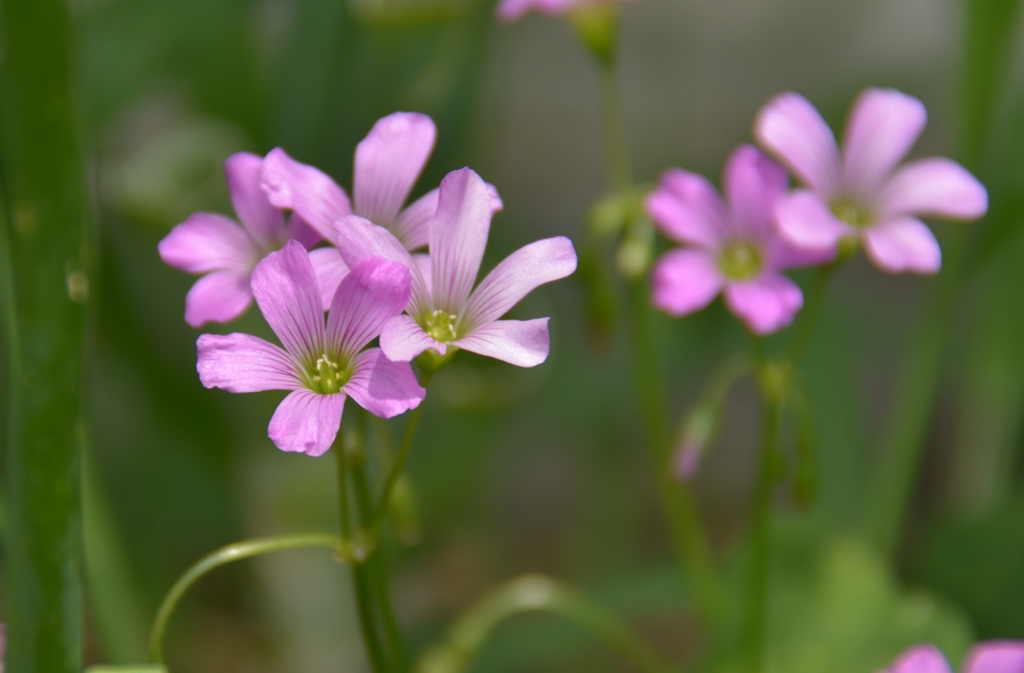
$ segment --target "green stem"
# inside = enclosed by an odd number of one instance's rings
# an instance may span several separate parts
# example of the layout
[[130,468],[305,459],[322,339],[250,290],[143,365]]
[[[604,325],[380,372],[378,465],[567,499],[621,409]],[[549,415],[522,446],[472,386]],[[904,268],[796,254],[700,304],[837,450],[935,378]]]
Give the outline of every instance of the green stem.
[[647,442],[656,473],[659,495],[675,549],[681,561],[684,577],[694,591],[700,612],[709,623],[715,623],[720,615],[721,601],[707,540],[688,486],[674,479],[671,467],[671,432],[667,409],[658,375],[655,355],[650,332],[646,287],[642,281],[633,283],[629,293],[633,333],[634,374]]
[[650,647],[626,628],[609,612],[577,592],[549,578],[539,575],[528,575],[508,582],[494,590],[474,605],[452,628],[445,644],[428,651],[417,668],[417,673],[459,673],[467,668],[498,626],[510,618],[522,613],[541,612],[556,614],[576,623],[602,640],[632,663],[637,670],[647,673],[664,673],[671,669]]
[[358,614],[367,657],[374,673],[383,673],[388,670],[385,657],[372,607],[373,601],[372,579],[370,569],[366,563],[368,556],[367,541],[362,538],[362,530],[357,539],[353,538],[349,518],[347,483],[347,459],[343,432],[339,432],[334,449],[336,453],[339,502],[342,535],[346,545],[353,550],[353,564],[352,573]]
[[198,580],[211,571],[226,564],[259,555],[282,550],[309,547],[326,547],[334,550],[339,559],[348,560],[345,556],[345,542],[340,538],[331,534],[305,534],[260,538],[238,542],[224,547],[208,555],[194,565],[174,584],[159,608],[150,636],[150,659],[152,663],[163,664],[162,640],[168,623],[182,597]]
[[764,414],[760,473],[754,494],[751,519],[753,547],[751,585],[749,600],[749,642],[750,672],[757,673],[765,670],[765,650],[768,603],[771,498],[778,450],[780,404],[778,392],[766,385],[762,385],[762,392],[764,399]]
[[632,189],[633,183],[625,135],[617,70],[617,59],[609,58],[600,62],[602,118],[610,180],[615,190],[624,193]]
[[[380,500],[372,517],[369,529],[374,532],[378,532],[389,507],[393,491],[403,469],[411,449],[424,405],[424,401],[411,412],[398,455],[391,466],[383,488]],[[426,389],[429,385],[433,374],[425,371],[421,376],[421,385]]]
[[810,342],[821,309],[828,284],[833,274],[840,262],[836,260],[819,268],[814,284],[801,313],[797,331],[791,342],[789,362],[792,369],[797,370]]
[[[384,628],[384,637],[391,662],[388,669],[403,673],[408,670],[408,663],[402,638],[392,609],[383,552],[380,544],[375,544],[365,561],[358,565],[365,566],[366,579],[372,600]],[[363,431],[364,412],[359,410],[355,437],[349,459],[352,464],[352,480],[357,503],[362,534],[378,541],[380,537],[371,529],[365,528],[369,524],[373,506],[366,470],[366,455]]]

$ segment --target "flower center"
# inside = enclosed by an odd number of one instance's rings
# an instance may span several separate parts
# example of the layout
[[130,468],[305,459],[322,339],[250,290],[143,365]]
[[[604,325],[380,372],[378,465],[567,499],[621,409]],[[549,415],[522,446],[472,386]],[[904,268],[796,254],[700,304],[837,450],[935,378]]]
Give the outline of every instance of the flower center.
[[457,316],[438,309],[431,312],[425,317],[423,327],[425,332],[432,338],[439,342],[446,343],[453,341],[457,338],[457,333],[455,328]]
[[308,368],[307,379],[307,384],[310,390],[325,395],[337,393],[348,381],[351,376],[349,369],[330,359],[327,354],[321,354],[313,366]]
[[872,213],[867,209],[863,207],[853,200],[849,198],[838,198],[829,205],[832,212],[837,218],[846,223],[858,228],[864,227],[872,224],[874,218]]
[[743,242],[734,242],[725,246],[719,254],[718,264],[720,269],[725,276],[731,280],[738,281],[748,280],[758,274],[762,267],[762,256],[760,250],[756,246]]

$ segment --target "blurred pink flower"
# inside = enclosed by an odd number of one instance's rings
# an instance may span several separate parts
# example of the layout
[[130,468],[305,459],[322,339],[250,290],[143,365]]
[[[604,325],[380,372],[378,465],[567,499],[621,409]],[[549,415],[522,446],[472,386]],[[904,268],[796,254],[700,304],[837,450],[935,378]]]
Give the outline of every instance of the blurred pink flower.
[[654,305],[671,315],[682,316],[704,308],[721,292],[728,307],[755,333],[767,334],[789,325],[804,302],[801,291],[795,283],[780,273],[782,269],[828,261],[831,253],[807,255],[789,246],[778,236],[771,223],[772,207],[785,193],[788,181],[783,169],[752,146],[745,145],[734,151],[727,161],[723,177],[723,189],[728,203],[724,202],[711,184],[701,176],[675,168],[664,173],[657,188],[646,199],[646,211],[666,236],[686,246],[666,252],[656,263],[652,275]]
[[247,334],[201,335],[198,341],[198,370],[203,386],[237,393],[270,390],[292,390],[279,405],[269,424],[268,435],[280,449],[318,456],[329,450],[339,429],[346,395],[377,416],[389,418],[419,405],[425,395],[408,364],[388,361],[379,348],[361,350],[380,333],[383,324],[401,312],[410,298],[410,275],[405,266],[370,256],[355,266],[338,285],[325,326],[318,285],[308,254],[298,242],[289,242],[281,251],[270,254],[252,272],[252,290],[263,315],[283,344],[284,349]]
[[[319,169],[296,161],[277,147],[266,156],[262,177],[262,185],[273,205],[296,212],[328,241],[334,242],[333,224],[337,219],[354,213],[387,229],[397,237],[409,251],[427,246],[429,238],[429,222],[436,210],[438,194],[436,188],[402,209],[432,151],[436,140],[436,128],[430,117],[417,113],[397,112],[378,120],[369,133],[358,145],[355,154],[353,182],[354,208],[343,188]],[[320,282],[324,309],[329,307],[336,287],[349,270],[334,247],[325,247],[309,253]]]
[[[967,655],[962,673],[1024,673],[1024,641],[989,641],[975,645]],[[952,669],[942,653],[932,645],[918,645],[910,648],[899,656],[887,673],[952,673]]]
[[620,0],[501,0],[496,9],[497,18],[504,23],[513,23],[517,21],[530,11],[535,11],[550,16],[566,15],[573,10],[605,4],[612,4]]
[[405,314],[391,319],[382,330],[380,344],[388,359],[408,362],[429,348],[444,356],[449,345],[527,368],[543,363],[549,352],[548,318],[523,321],[498,319],[539,285],[566,277],[576,269],[577,258],[571,242],[563,236],[538,241],[521,248],[500,263],[473,289],[483,258],[493,210],[491,188],[473,171],[466,168],[449,173],[441,183],[436,214],[430,226],[430,255],[410,255],[392,235],[357,215],[340,219],[336,225],[339,250],[349,265],[373,254],[408,265],[412,275],[412,295]]
[[224,164],[231,200],[241,225],[223,215],[201,212],[195,213],[173,229],[158,245],[159,254],[166,264],[186,272],[205,275],[193,285],[186,298],[185,320],[196,329],[209,321],[223,323],[230,322],[246,311],[251,303],[250,275],[257,262],[267,254],[279,249],[292,237],[308,247],[316,243],[320,237],[295,214],[286,225],[282,211],[272,206],[259,186],[263,159],[250,153],[238,153],[229,157]]
[[888,272],[936,273],[941,265],[941,252],[933,233],[917,216],[933,216],[957,220],[975,220],[987,212],[987,191],[967,170],[947,158],[930,158],[913,161],[897,169],[898,162],[905,156],[925,126],[927,114],[920,100],[894,90],[866,89],[855,102],[849,116],[840,153],[834,135],[815,108],[802,96],[789,92],[775,97],[759,113],[753,130],[759,142],[786,165],[805,186],[778,203],[775,218],[782,235],[794,245],[810,250],[835,250],[844,238],[859,239],[875,265]]

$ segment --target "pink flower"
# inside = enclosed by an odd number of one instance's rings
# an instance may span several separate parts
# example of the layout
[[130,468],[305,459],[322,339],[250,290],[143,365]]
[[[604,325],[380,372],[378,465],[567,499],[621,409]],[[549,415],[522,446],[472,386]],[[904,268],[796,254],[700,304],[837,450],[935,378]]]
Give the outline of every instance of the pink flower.
[[230,322],[245,312],[251,303],[250,275],[257,262],[271,252],[279,249],[292,237],[309,247],[320,239],[298,216],[293,216],[286,226],[282,211],[272,206],[259,186],[263,159],[250,153],[237,153],[227,159],[224,166],[233,206],[242,226],[222,215],[201,212],[193,214],[184,222],[176,226],[158,245],[159,254],[166,264],[186,272],[205,275],[193,285],[186,298],[185,320],[193,327],[197,328],[210,321],[222,323]]
[[648,196],[645,204],[648,214],[668,237],[687,246],[669,251],[658,260],[652,274],[653,304],[671,315],[682,316],[704,308],[721,292],[729,309],[755,333],[767,334],[789,325],[804,302],[801,291],[795,283],[780,273],[781,269],[827,261],[831,254],[806,255],[788,246],[777,234],[771,224],[772,208],[787,190],[787,177],[780,167],[751,146],[741,146],[728,158],[723,177],[723,187],[728,203],[724,202],[709,182],[701,176],[676,168],[664,173],[655,191]]
[[807,188],[797,190],[780,202],[776,210],[776,221],[783,236],[794,245],[810,250],[836,250],[841,240],[848,238],[860,240],[874,264],[887,272],[937,273],[941,265],[941,253],[934,235],[917,216],[934,216],[957,220],[974,220],[987,212],[987,191],[972,175],[957,163],[945,158],[926,158],[895,167],[915,142],[926,122],[926,110],[919,100],[894,90],[868,89],[858,97],[848,118],[841,155],[832,132],[814,107],[805,98],[791,92],[772,99],[758,114],[754,131],[759,142],[782,161]]
[[342,218],[336,225],[340,253],[350,265],[372,254],[408,265],[412,275],[412,296],[404,315],[393,318],[382,329],[380,346],[390,360],[408,362],[429,348],[442,355],[452,346],[527,368],[543,363],[549,352],[548,318],[523,321],[498,319],[537,286],[566,277],[576,269],[577,259],[571,242],[565,236],[546,239],[524,246],[500,263],[473,289],[485,251],[493,208],[491,188],[474,172],[466,168],[449,173],[441,183],[436,214],[430,226],[430,255],[411,256],[389,232],[357,216]]
[[[975,645],[966,657],[963,673],[1024,673],[1024,641],[989,641]],[[887,673],[952,673],[951,668],[942,653],[932,645],[918,645],[910,648],[899,656]]]
[[501,0],[496,9],[497,18],[504,23],[514,23],[531,10],[550,16],[558,16],[567,14],[574,10],[591,6],[605,4],[612,4],[613,0]]
[[[436,138],[436,129],[432,120],[424,114],[397,112],[378,120],[367,136],[358,144],[355,155],[353,184],[354,208],[343,189],[322,171],[294,160],[278,147],[266,156],[262,177],[262,185],[273,205],[296,212],[328,241],[334,241],[334,223],[338,218],[355,214],[387,229],[410,251],[425,247],[429,241],[429,223],[437,208],[438,191],[434,189],[403,209],[406,200],[432,152]],[[324,310],[329,307],[335,288],[349,270],[335,248],[327,247],[312,251],[310,255],[321,286]],[[496,210],[501,208],[500,200],[494,191]]]
[[380,333],[382,325],[400,313],[410,298],[410,274],[404,266],[375,257],[364,258],[340,283],[332,301],[325,328],[319,288],[309,256],[298,242],[289,242],[281,251],[268,255],[252,272],[252,291],[264,316],[283,344],[284,349],[247,334],[201,335],[198,341],[198,370],[203,386],[237,393],[270,390],[292,390],[279,405],[269,425],[268,436],[280,449],[318,456],[329,450],[339,429],[345,397],[350,395],[362,408],[387,419],[419,405],[425,395],[408,364],[388,361],[379,348],[361,350]]

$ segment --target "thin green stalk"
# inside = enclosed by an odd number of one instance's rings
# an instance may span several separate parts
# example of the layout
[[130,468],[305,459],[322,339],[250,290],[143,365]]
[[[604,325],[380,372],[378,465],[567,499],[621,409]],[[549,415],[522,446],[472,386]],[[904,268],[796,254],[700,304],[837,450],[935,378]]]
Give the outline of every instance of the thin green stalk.
[[760,673],[765,670],[766,625],[768,606],[771,497],[773,487],[778,450],[780,403],[776,390],[763,385],[764,413],[760,471],[752,503],[751,534],[753,546],[750,595],[749,600],[748,628],[750,667],[751,673]]
[[[379,544],[374,544],[366,560],[358,565],[364,566],[375,612],[379,616],[384,628],[384,636],[390,661],[389,669],[401,673],[408,671],[408,662],[400,632],[392,609],[383,552]],[[373,531],[366,528],[373,510],[372,498],[366,471],[366,454],[363,442],[363,412],[359,411],[356,433],[349,459],[352,464],[352,477],[362,535],[370,536],[374,540],[380,539]]]
[[[369,530],[377,534],[388,510],[394,488],[401,474],[411,449],[424,405],[424,401],[411,412],[398,455],[391,466],[382,491],[380,499],[370,523]],[[433,373],[425,371],[421,376],[421,384],[424,389],[429,386]]]
[[453,626],[445,643],[427,652],[417,667],[417,673],[459,673],[467,669],[498,626],[516,615],[532,612],[545,612],[561,616],[579,625],[599,638],[633,664],[636,669],[645,673],[665,673],[671,669],[656,652],[624,626],[614,615],[577,592],[549,578],[539,575],[529,575],[510,581],[494,590],[475,604]]
[[798,368],[812,337],[823,302],[827,287],[832,276],[840,262],[836,260],[819,268],[814,283],[800,316],[797,331],[791,342],[789,357],[790,366],[794,371]]
[[354,551],[352,573],[359,619],[367,657],[374,673],[384,673],[388,670],[385,656],[372,607],[373,600],[372,581],[370,570],[366,564],[366,551],[363,546],[365,541],[353,539],[349,517],[347,482],[347,457],[345,451],[344,433],[340,431],[334,449],[336,453],[339,500],[339,508],[342,535],[346,545]]
[[612,58],[601,61],[600,69],[602,104],[602,119],[610,177],[610,181],[616,190],[623,193],[628,192],[633,185],[621,107],[621,99],[617,71],[617,59]]
[[634,374],[647,442],[656,472],[659,495],[676,552],[680,559],[684,576],[694,591],[700,612],[709,623],[716,623],[721,609],[720,594],[705,534],[688,486],[674,479],[670,465],[671,457],[671,430],[650,333],[646,288],[642,282],[636,282],[629,290],[633,335]]
[[309,547],[326,547],[334,550],[337,558],[347,560],[345,540],[333,535],[312,533],[293,535],[259,538],[238,542],[224,547],[208,555],[192,566],[173,586],[160,606],[151,631],[150,640],[150,659],[152,663],[163,665],[162,642],[167,625],[177,606],[184,595],[198,580],[216,568],[233,562],[276,551]]

